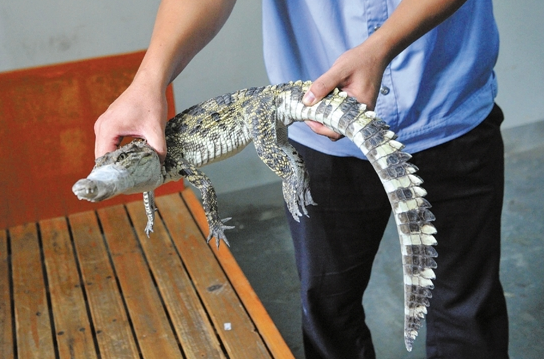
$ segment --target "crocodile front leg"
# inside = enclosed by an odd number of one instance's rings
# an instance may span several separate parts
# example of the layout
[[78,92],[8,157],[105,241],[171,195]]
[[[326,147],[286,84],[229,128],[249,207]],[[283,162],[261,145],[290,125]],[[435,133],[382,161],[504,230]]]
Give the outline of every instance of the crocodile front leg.
[[216,237],[216,244],[218,248],[221,240],[222,240],[228,245],[230,245],[224,233],[224,229],[231,229],[235,226],[225,226],[224,223],[231,219],[230,218],[220,219],[218,212],[217,199],[216,193],[209,178],[201,171],[197,167],[183,159],[177,161],[176,169],[179,175],[183,177],[200,191],[202,198],[202,205],[205,212],[209,228],[209,234],[206,239],[208,243],[212,237]]
[[157,210],[154,200],[154,191],[143,192],[143,198],[144,206],[147,218],[147,223],[145,228],[145,232],[148,238],[150,237],[150,233],[153,232],[154,221],[155,213]]

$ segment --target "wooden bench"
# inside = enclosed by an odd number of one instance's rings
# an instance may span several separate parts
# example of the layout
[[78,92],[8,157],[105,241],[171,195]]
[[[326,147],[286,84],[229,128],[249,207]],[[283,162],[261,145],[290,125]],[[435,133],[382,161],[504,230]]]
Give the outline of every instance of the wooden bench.
[[[227,247],[223,244],[218,250],[206,244],[207,225],[203,210],[195,195],[181,183],[164,186],[158,193],[159,217],[150,239],[143,232],[146,220],[140,196],[123,196],[98,204],[78,201],[69,189],[75,181],[86,176],[92,166],[94,136],[92,130],[93,121],[129,83],[143,55],[139,52],[0,74],[0,133],[3,139],[0,149],[0,192],[2,196],[0,231],[0,354],[4,358],[294,358],[289,349]],[[174,104],[171,88],[168,93],[169,103]],[[175,112],[171,104],[169,116]]]

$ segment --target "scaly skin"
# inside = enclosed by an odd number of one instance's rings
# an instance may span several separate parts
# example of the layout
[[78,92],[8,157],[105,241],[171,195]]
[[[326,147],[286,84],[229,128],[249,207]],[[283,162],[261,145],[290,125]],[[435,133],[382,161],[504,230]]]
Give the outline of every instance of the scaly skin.
[[98,201],[123,193],[143,192],[148,222],[145,230],[148,235],[152,230],[155,207],[153,201],[153,189],[164,183],[185,178],[200,190],[210,230],[208,241],[215,236],[217,245],[223,240],[227,243],[224,230],[232,227],[225,226],[217,211],[217,197],[208,177],[197,168],[227,158],[242,150],[252,140],[258,154],[265,164],[282,178],[284,199],[294,219],[307,214],[306,206],[314,204],[310,192],[308,176],[302,159],[287,140],[287,127],[295,121],[314,120],[352,140],[367,157],[378,174],[390,201],[399,233],[403,263],[405,296],[405,327],[404,332],[406,348],[410,351],[427,309],[433,285],[436,252],[433,247],[436,243],[433,213],[429,212],[430,204],[423,198],[427,192],[419,186],[423,181],[414,174],[418,169],[406,161],[412,157],[402,151],[404,146],[395,140],[395,134],[388,130],[388,126],[372,112],[345,93],[336,90],[312,107],[303,106],[302,97],[312,83],[299,82],[247,89],[217,97],[185,110],[167,123],[166,130],[167,154],[163,168],[154,151],[140,139],[98,159],[88,178],[77,181],[72,190],[81,199]]

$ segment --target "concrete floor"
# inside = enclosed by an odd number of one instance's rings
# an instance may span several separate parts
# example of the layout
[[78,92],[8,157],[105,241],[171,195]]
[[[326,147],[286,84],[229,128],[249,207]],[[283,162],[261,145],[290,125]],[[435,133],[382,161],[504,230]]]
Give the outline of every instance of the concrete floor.
[[[503,249],[501,274],[510,316],[510,358],[535,359],[544,357],[544,205],[544,185],[544,121],[539,123],[503,131],[506,150],[506,184],[503,217]],[[293,249],[284,214],[280,182],[241,191],[220,194],[220,212],[223,217],[231,217],[236,228],[228,232],[231,249],[236,258],[293,352],[296,358],[303,358],[300,328],[300,308],[298,300],[298,281],[294,261]],[[368,325],[372,330],[378,358],[424,358],[424,328],[411,353],[407,353],[404,347],[402,334],[403,306],[399,251],[396,230],[390,222],[374,265],[373,275],[364,299],[368,314]]]

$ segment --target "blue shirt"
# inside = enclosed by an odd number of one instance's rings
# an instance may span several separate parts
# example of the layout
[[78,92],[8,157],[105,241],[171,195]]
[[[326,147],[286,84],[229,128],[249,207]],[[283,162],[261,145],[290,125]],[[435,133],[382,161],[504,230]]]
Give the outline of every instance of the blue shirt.
[[[497,90],[497,85],[493,70],[498,55],[499,37],[492,10],[492,0],[468,0],[459,10],[444,22],[416,41],[394,59],[385,71],[375,110],[378,116],[387,122],[405,145],[407,152],[414,153],[443,143],[463,135],[481,123],[492,109]],[[360,44],[388,18],[401,0],[263,0],[263,29],[265,62],[270,81],[274,84],[297,80],[314,80],[327,71],[342,53]],[[317,150],[331,155],[363,157],[360,150],[347,138],[333,143],[328,138],[315,134],[303,123],[296,123],[289,127],[289,136],[296,141]]]

